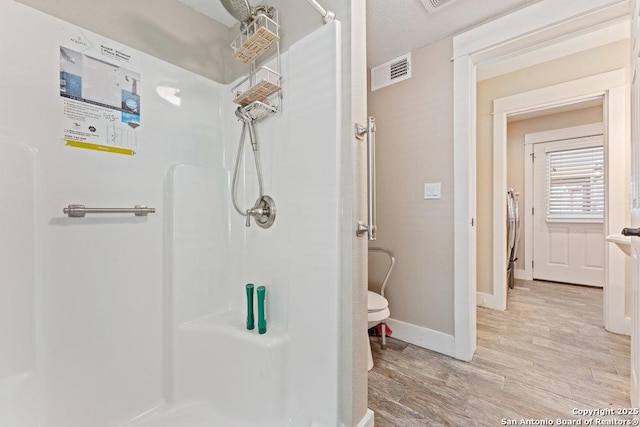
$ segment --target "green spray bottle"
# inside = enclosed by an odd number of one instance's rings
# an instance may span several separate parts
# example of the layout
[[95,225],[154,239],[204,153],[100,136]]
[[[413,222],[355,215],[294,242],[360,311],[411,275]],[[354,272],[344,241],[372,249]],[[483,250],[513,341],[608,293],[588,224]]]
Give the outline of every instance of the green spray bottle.
[[267,328],[265,314],[265,301],[266,291],[265,286],[260,286],[257,288],[258,310],[258,331],[260,335],[266,333]]
[[254,321],[253,302],[254,284],[246,284],[247,310],[247,321],[246,325],[248,330],[254,330]]

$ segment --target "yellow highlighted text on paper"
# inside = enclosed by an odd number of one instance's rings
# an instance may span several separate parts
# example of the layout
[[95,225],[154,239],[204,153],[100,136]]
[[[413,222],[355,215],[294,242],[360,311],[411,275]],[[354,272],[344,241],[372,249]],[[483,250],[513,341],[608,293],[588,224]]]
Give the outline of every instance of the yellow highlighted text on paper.
[[131,149],[128,149],[97,144],[70,140],[65,140],[67,146],[100,151],[120,154],[127,155],[134,155],[135,151]]

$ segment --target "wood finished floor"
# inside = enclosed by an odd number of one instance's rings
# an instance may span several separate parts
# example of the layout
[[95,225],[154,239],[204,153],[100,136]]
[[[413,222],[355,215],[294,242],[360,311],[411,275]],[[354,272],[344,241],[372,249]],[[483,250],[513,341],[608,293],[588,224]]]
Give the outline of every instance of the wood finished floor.
[[[518,281],[514,289],[509,291],[508,310],[503,312],[477,307],[477,350],[472,362],[466,363],[389,337],[387,350],[380,350],[379,338],[371,337],[374,367],[369,373],[369,406],[375,413],[375,427],[432,426],[494,426],[505,425],[501,420],[550,419],[576,419],[582,418],[572,414],[573,408],[588,409],[623,408],[629,406],[630,374],[630,337],[608,333],[602,326],[602,289],[533,281]],[[630,419],[622,415],[609,416],[587,416],[582,419],[601,419]]]

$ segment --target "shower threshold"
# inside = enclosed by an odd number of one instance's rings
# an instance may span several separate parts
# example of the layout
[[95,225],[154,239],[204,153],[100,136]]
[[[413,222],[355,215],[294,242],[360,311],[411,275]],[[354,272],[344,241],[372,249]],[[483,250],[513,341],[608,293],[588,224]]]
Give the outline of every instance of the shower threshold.
[[210,403],[200,402],[177,405],[168,404],[164,404],[118,427],[200,427],[223,426],[246,427],[281,427],[289,425],[286,420],[282,420],[271,422],[258,421],[254,422],[247,420],[243,420],[237,415],[224,413]]

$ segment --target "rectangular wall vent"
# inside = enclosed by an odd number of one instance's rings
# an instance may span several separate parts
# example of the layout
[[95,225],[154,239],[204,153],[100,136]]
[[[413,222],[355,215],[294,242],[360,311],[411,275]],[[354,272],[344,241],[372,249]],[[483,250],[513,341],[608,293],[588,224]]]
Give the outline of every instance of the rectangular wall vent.
[[381,88],[407,79],[411,77],[411,53],[408,53],[371,69],[371,92]]
[[421,0],[422,3],[429,13],[432,13],[437,11],[441,9],[445,6],[449,5],[453,3],[458,0]]

